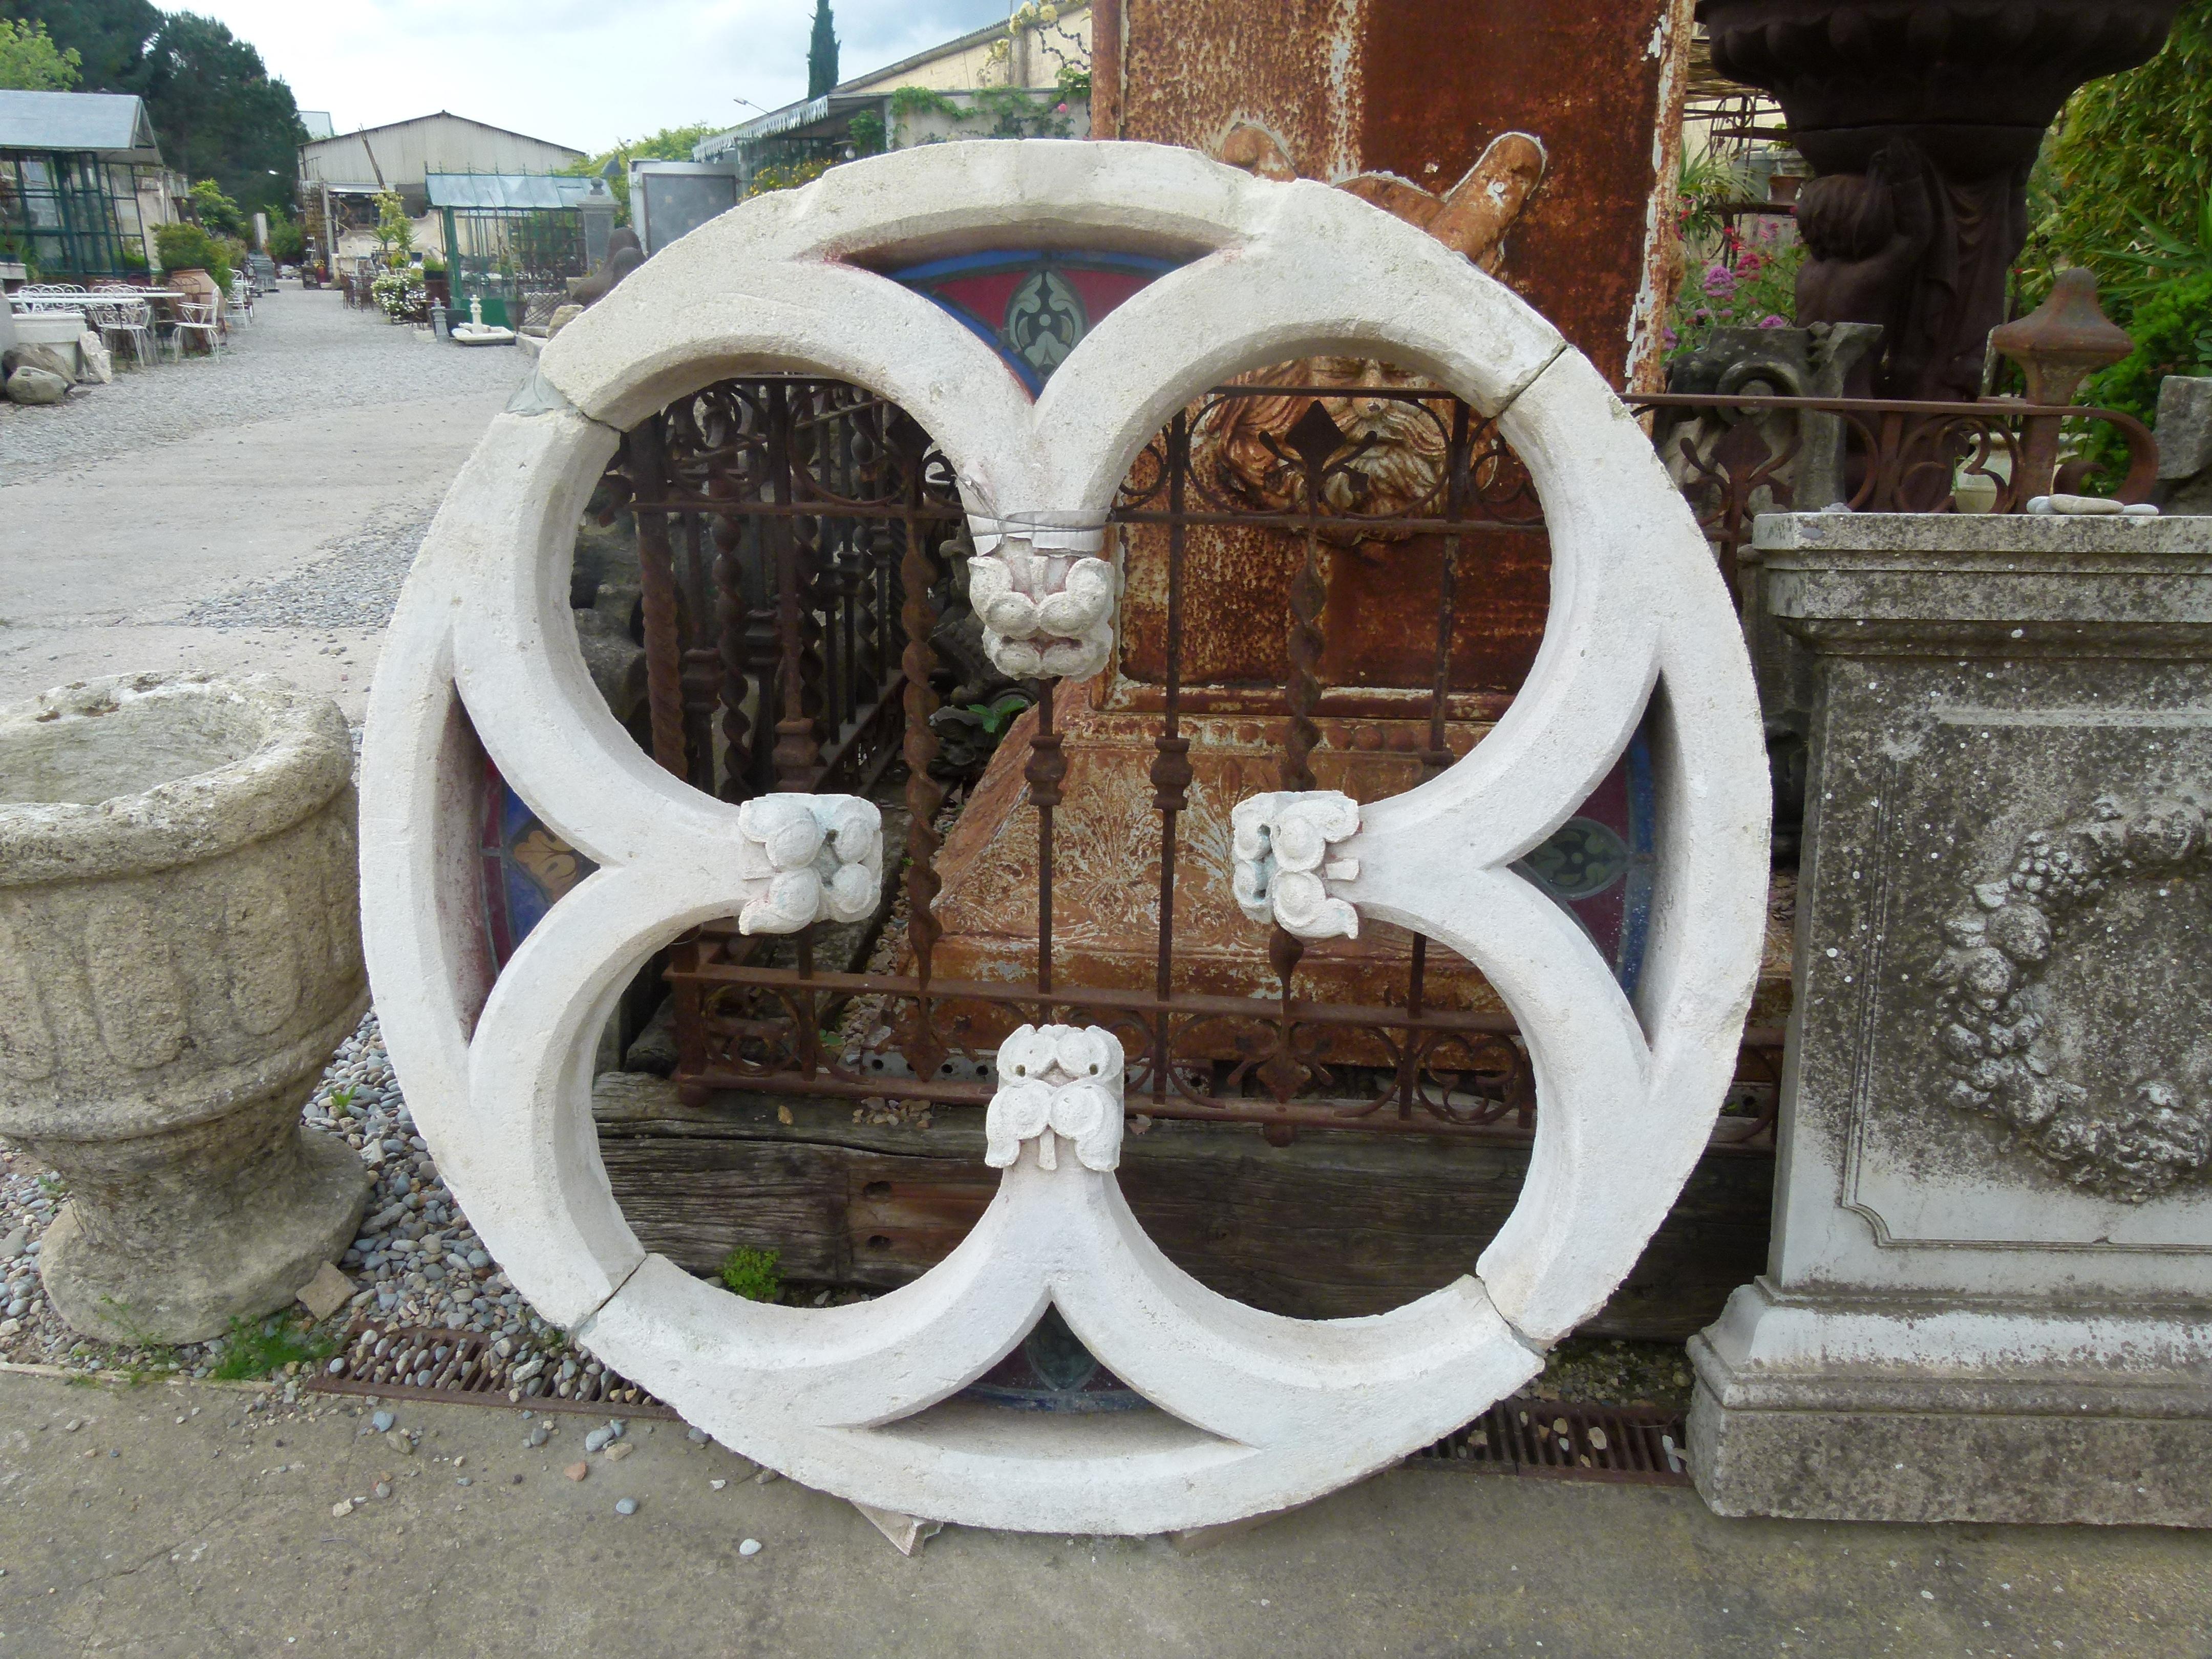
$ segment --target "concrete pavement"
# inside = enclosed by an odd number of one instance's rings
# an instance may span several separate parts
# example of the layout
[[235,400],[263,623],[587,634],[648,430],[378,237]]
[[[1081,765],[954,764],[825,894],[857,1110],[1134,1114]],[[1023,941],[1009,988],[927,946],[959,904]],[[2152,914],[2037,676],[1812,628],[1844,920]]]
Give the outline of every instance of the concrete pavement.
[[[413,538],[526,367],[519,352],[503,356],[504,377],[477,368],[459,388],[439,384],[453,349],[412,343],[409,332],[341,308],[335,294],[288,291],[270,297],[233,358],[138,369],[79,395],[97,401],[84,418],[91,463],[72,467],[65,458],[0,466],[0,704],[93,675],[143,671],[270,672],[336,698],[352,720],[360,720],[383,629],[346,625],[207,626],[187,617],[196,605],[315,568],[337,545],[377,532]],[[267,418],[214,419],[180,439],[154,425],[122,453],[99,453],[118,441],[90,425],[92,416],[131,416],[133,401],[204,396],[213,406],[244,377],[259,390],[240,404]],[[356,364],[379,373],[376,386],[404,391],[408,380],[390,368],[394,354],[423,381],[418,398],[328,407],[315,388],[343,385]],[[32,410],[0,428],[0,447],[30,446]]]
[[1161,1540],[1025,1536],[949,1528],[905,1559],[849,1505],[782,1480],[756,1485],[750,1464],[718,1447],[690,1444],[681,1425],[631,1425],[636,1452],[574,1483],[562,1475],[597,1418],[563,1415],[551,1443],[532,1451],[513,1407],[404,1406],[397,1426],[423,1434],[412,1454],[398,1453],[350,1401],[246,1413],[249,1394],[200,1384],[86,1388],[20,1372],[0,1376],[0,1654],[483,1656],[944,1656],[988,1659],[1045,1655],[1281,1659],[1511,1654],[1559,1659],[1730,1659],[1779,1655],[2196,1659],[2212,1652],[2212,1537],[2171,1530],[1819,1525],[1719,1520],[1689,1492],[1414,1469],[1395,1472],[1191,1554]]

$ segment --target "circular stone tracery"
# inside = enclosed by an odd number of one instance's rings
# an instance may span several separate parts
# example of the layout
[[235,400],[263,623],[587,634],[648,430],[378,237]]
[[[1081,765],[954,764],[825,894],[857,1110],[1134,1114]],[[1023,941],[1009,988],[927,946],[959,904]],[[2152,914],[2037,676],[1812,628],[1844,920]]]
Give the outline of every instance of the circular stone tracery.
[[[757,199],[665,250],[548,348],[536,382],[489,433],[442,511],[404,599],[374,693],[364,755],[364,921],[388,1048],[441,1169],[520,1289],[587,1347],[740,1451],[857,1501],[935,1518],[1024,1529],[1146,1532],[1215,1522],[1305,1501],[1437,1438],[1534,1374],[1544,1347],[1600,1305],[1632,1265],[1702,1149],[1731,1073],[1764,921],[1765,774],[1747,661],[1711,556],[1642,434],[1589,366],[1519,301],[1424,234],[1325,186],[1262,183],[1181,150],[1036,141],[915,150],[839,168],[805,191]],[[1401,356],[1489,415],[1528,464],[1553,534],[1555,594],[1545,646],[1520,698],[1475,752],[1417,790],[1364,808],[1348,901],[1466,954],[1520,1018],[1538,1081],[1539,1120],[1524,1198],[1471,1277],[1376,1319],[1308,1322],[1261,1314],[1205,1291],[1144,1237],[1109,1172],[1021,1150],[970,1237],[923,1279],[868,1304],[809,1312],[746,1303],[643,1252],[609,1194],[590,1115],[590,1057],[599,1024],[636,966],[684,930],[757,897],[736,815],[652,766],[606,712],[560,618],[574,520],[623,429],[676,398],[750,365],[832,374],[869,386],[931,430],[953,466],[1006,514],[1104,514],[1131,459],[1173,410],[1239,368],[1325,350]],[[921,298],[831,256],[902,257],[950,242],[1033,246],[1042,228],[1128,248],[1212,247],[1120,306],[1073,349],[1032,405],[987,346]],[[1651,969],[1633,1010],[1582,933],[1511,866],[1550,835],[1613,764],[1658,682],[1668,841]],[[483,995],[456,877],[475,765],[471,729],[520,796],[599,869],[550,911]],[[1019,1344],[1049,1305],[1112,1371],[1162,1410],[1086,1420],[933,1409]]]

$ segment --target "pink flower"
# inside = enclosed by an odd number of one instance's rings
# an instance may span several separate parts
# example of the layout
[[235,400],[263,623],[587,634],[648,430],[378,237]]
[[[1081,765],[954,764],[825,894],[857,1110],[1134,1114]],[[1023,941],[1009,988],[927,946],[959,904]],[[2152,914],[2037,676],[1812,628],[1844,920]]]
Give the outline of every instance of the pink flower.
[[1717,263],[1708,266],[1703,276],[1702,289],[1707,296],[1717,300],[1732,297],[1737,286],[1735,276],[1725,265]]
[[1762,329],[1782,328],[1790,326],[1787,319],[1777,314],[1769,314],[1759,321],[1758,326]]
[[1753,279],[1764,267],[1765,261],[1757,252],[1747,249],[1739,258],[1735,274],[1739,282]]

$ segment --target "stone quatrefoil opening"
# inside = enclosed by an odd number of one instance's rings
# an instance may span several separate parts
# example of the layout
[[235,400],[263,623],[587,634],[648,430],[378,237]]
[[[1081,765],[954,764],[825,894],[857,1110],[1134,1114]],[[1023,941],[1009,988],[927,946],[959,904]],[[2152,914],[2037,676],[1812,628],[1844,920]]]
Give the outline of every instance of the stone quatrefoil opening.
[[[1641,432],[1590,366],[1530,308],[1443,244],[1346,193],[1308,182],[1273,183],[1164,147],[1037,141],[926,147],[840,167],[809,187],[754,199],[672,245],[563,331],[455,483],[409,580],[372,695],[363,760],[362,902],[370,971],[392,1059],[441,1170],[517,1286],[582,1346],[735,1449],[818,1488],[922,1517],[1018,1529],[1145,1533],[1220,1522],[1297,1504],[1379,1468],[1464,1423],[1536,1373],[1546,1348],[1602,1304],[1633,1264],[1702,1151],[1731,1077],[1763,927],[1768,788],[1755,698],[1734,610],[1700,535]],[[1087,674],[1110,654],[1114,580],[1095,543],[1127,465],[1178,408],[1252,366],[1326,353],[1385,357],[1431,378],[1499,423],[1543,501],[1553,565],[1546,639],[1522,689],[1487,738],[1452,767],[1401,796],[1347,806],[1306,796],[1238,813],[1240,907],[1314,938],[1387,921],[1465,956],[1499,992],[1527,1042],[1540,1107],[1520,1203],[1469,1274],[1381,1317],[1316,1322],[1271,1316],[1208,1291],[1146,1237],[1117,1187],[1121,1049],[1108,1033],[1046,1027],[1007,1040],[986,1129],[999,1190],[969,1236],[921,1279],[866,1304],[808,1311],[745,1302],[644,1250],[611,1195],[591,1116],[592,1064],[601,1027],[641,965],[689,928],[721,916],[775,932],[872,908],[882,874],[880,828],[866,803],[830,796],[732,805],[703,796],[645,757],[595,694],[564,607],[575,524],[623,432],[680,398],[738,372],[791,369],[848,379],[898,404],[933,436],[977,519],[977,609],[1028,673]],[[1075,344],[1034,402],[988,346],[929,301],[874,272],[946,247],[1068,246],[1192,258],[1133,295]],[[1647,969],[1632,1006],[1577,924],[1512,868],[1587,799],[1649,711],[1662,830]],[[495,973],[473,917],[472,793],[486,754],[534,812],[596,865]],[[1048,1308],[1156,1413],[1011,1413],[953,1397],[1021,1342]]]

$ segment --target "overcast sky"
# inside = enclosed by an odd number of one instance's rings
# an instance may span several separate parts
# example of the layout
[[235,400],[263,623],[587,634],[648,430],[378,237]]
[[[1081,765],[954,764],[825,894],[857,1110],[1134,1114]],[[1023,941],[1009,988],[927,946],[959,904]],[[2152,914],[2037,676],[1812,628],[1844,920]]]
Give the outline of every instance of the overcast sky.
[[[287,80],[301,108],[329,110],[340,132],[445,110],[592,153],[669,126],[702,121],[732,125],[803,96],[812,0],[178,0],[185,9],[216,16],[258,48],[272,74]],[[833,0],[844,79],[886,64],[1007,15],[1008,0]]]

